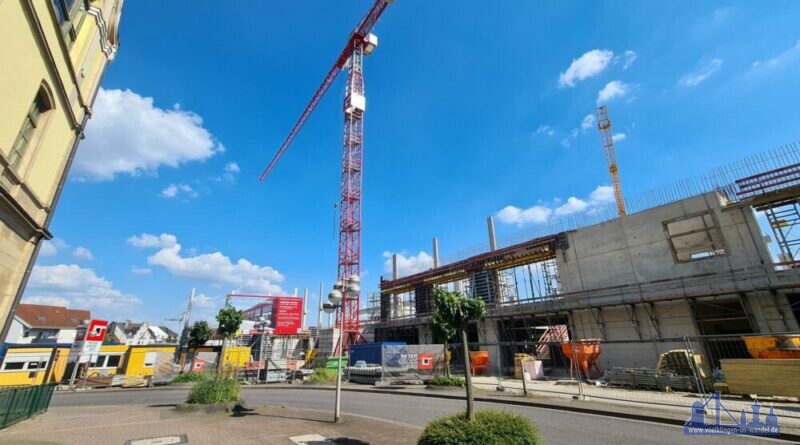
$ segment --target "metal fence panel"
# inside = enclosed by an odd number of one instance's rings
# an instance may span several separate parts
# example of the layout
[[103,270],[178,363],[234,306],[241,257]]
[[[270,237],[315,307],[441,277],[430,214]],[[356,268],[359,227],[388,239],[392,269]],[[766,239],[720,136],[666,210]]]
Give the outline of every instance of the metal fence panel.
[[46,411],[49,405],[56,384],[43,384],[45,385],[0,389],[0,430],[9,426],[38,414]]

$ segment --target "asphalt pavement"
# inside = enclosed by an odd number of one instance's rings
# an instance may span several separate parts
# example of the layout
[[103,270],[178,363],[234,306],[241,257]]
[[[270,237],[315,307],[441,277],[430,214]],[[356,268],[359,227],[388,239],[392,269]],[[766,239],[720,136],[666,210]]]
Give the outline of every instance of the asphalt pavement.
[[[477,409],[503,409],[528,417],[536,424],[547,445],[595,444],[599,445],[620,444],[720,444],[757,444],[786,443],[767,438],[728,436],[684,436],[682,427],[656,423],[540,408],[478,402]],[[436,418],[461,411],[465,403],[460,400],[429,398],[388,394],[353,392],[343,392],[342,409],[344,414],[352,414],[407,424],[422,426]],[[72,406],[145,405],[153,406],[174,404],[184,402],[188,391],[185,387],[150,390],[89,391],[80,393],[55,393],[51,405],[55,409]],[[256,388],[244,387],[243,396],[248,406],[285,406],[295,408],[319,410],[333,409],[334,391],[321,389],[279,388],[260,387]]]

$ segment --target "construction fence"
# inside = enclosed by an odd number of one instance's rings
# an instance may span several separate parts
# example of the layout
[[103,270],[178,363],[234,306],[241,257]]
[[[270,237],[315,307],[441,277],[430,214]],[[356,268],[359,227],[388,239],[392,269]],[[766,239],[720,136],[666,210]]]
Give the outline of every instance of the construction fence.
[[[660,339],[605,341],[598,339],[555,342],[511,342],[488,344],[471,344],[471,355],[491,355],[495,362],[484,365],[482,372],[474,369],[475,381],[487,385],[523,389],[530,393],[584,399],[594,399],[613,403],[650,405],[654,407],[688,409],[695,400],[707,398],[717,391],[722,393],[726,407],[737,414],[743,409],[750,413],[755,397],[764,405],[769,403],[779,417],[800,421],[800,333],[763,335],[730,335],[664,338]],[[523,388],[522,377],[527,377]]]
[[[470,343],[470,367],[475,385],[484,389],[507,388],[545,396],[602,401],[617,404],[640,405],[688,412],[694,401],[707,398],[717,391],[722,393],[725,406],[731,413],[752,412],[754,397],[764,406],[771,407],[780,418],[800,422],[800,333],[763,335],[728,335],[632,340],[605,341],[599,339],[533,342]],[[347,377],[352,383],[423,383],[446,373],[447,362],[453,375],[464,375],[461,346],[452,343],[446,353],[444,345],[410,345],[387,342],[366,345],[372,350],[366,356],[355,351],[350,355]]]

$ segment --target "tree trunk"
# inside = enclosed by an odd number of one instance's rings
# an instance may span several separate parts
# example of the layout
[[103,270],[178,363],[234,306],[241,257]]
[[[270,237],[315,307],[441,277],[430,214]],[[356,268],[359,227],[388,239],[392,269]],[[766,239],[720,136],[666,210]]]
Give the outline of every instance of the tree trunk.
[[445,374],[448,379],[451,377],[450,366],[448,357],[449,353],[449,342],[445,339],[444,346],[444,353],[443,358],[444,362]]
[[467,403],[466,416],[469,422],[470,421],[474,420],[474,400],[472,384],[472,378],[470,370],[470,361],[466,325],[465,327],[460,328],[464,367],[465,371],[465,384]]

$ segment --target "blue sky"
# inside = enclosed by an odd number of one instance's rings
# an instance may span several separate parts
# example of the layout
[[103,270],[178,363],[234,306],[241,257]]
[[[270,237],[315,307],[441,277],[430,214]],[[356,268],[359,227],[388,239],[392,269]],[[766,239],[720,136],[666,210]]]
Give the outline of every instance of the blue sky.
[[[797,139],[800,119],[800,32],[796,25],[800,3],[772,2],[769,8],[754,2],[680,2],[667,6],[653,2],[504,2],[399,0],[390,6],[375,29],[380,47],[365,62],[366,91],[363,262],[365,293],[376,290],[379,276],[386,272],[387,252],[398,252],[406,272],[428,267],[431,237],[438,236],[443,257],[486,240],[485,217],[494,214],[500,236],[536,227],[561,215],[584,211],[608,199],[608,176],[596,126],[587,119],[600,99],[610,108],[623,187],[631,195]],[[338,54],[349,32],[372,3],[366,0],[330,2],[250,1],[217,2],[126,2],[121,22],[121,49],[106,74],[87,133],[50,229],[57,239],[44,246],[25,297],[29,301],[69,304],[106,318],[147,320],[158,324],[181,313],[190,287],[197,286],[195,318],[212,316],[229,290],[288,293],[309,287],[314,307],[320,280],[330,285],[337,267],[332,205],[338,198],[344,75],[332,88],[272,175],[262,184],[257,179]]]

